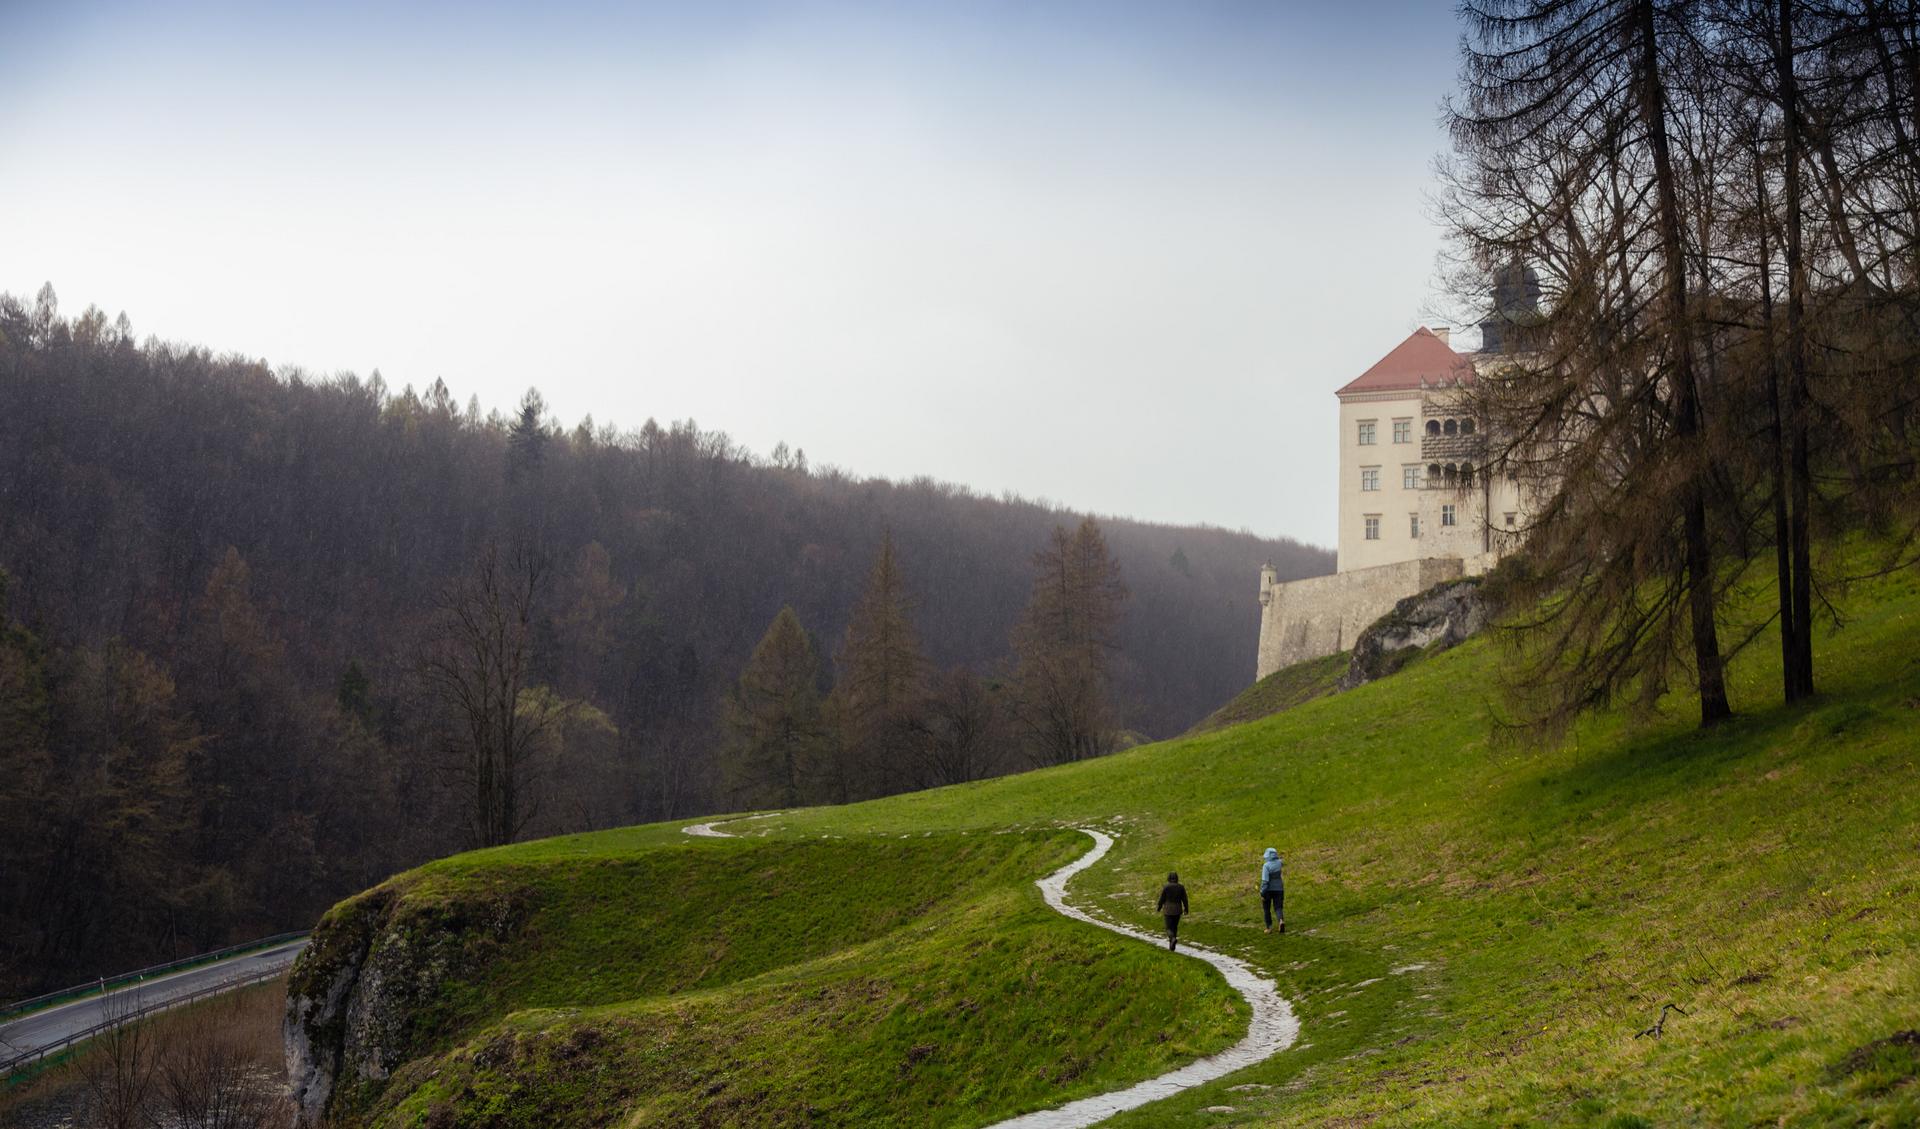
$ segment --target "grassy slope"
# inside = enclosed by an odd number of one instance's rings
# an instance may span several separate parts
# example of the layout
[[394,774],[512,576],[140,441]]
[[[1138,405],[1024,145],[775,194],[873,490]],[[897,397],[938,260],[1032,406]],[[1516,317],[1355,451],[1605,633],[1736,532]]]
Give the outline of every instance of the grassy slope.
[[[1850,1051],[1920,1024],[1920,904],[1913,873],[1920,856],[1920,587],[1911,573],[1860,587],[1847,604],[1855,619],[1819,639],[1823,698],[1809,711],[1760,708],[1713,734],[1696,734],[1682,715],[1632,727],[1602,718],[1565,751],[1535,756],[1490,749],[1487,693],[1500,653],[1482,641],[1436,657],[1389,679],[1236,729],[1006,781],[790,818],[787,833],[1128,818],[1114,871],[1088,873],[1077,892],[1148,922],[1145,900],[1111,896],[1175,865],[1195,896],[1195,939],[1249,954],[1276,975],[1300,1009],[1307,1045],[1230,1081],[1275,1087],[1229,1093],[1222,1082],[1122,1121],[1178,1124],[1210,1104],[1237,1107],[1214,1121],[1309,1124],[1346,1117],[1394,1122],[1623,1124],[1696,1122],[1905,1123],[1920,1119],[1920,1085],[1876,1086],[1920,1071],[1910,1047],[1879,1052],[1894,1064],[1848,1073]],[[1289,853],[1292,927],[1285,939],[1260,935],[1250,886],[1255,856],[1269,842]],[[1761,704],[1777,697],[1775,655],[1763,637],[1735,668],[1737,700]],[[1661,1040],[1633,1038],[1669,999],[1687,1009]]]
[[404,933],[504,914],[525,920],[506,944],[484,952],[484,972],[451,979],[416,1016],[410,1044],[419,1055],[361,1110],[380,1125],[453,1122],[497,1126],[882,1123],[911,1110],[973,1110],[977,1122],[1047,1103],[1055,1092],[1095,1093],[1228,1044],[1246,1024],[1244,1004],[1198,966],[1161,976],[1155,951],[1071,925],[1044,908],[1031,881],[1083,851],[1084,836],[1056,831],[769,842],[763,839],[699,840],[655,828],[540,842],[448,859],[396,879]]
[[[1920,1121],[1920,1047],[1876,1042],[1920,1025],[1920,774],[1920,584],[1909,573],[1859,587],[1846,603],[1853,620],[1819,638],[1822,699],[1805,711],[1778,709],[1776,655],[1765,636],[1735,664],[1733,692],[1749,713],[1710,734],[1693,732],[1684,710],[1634,726],[1599,718],[1565,751],[1534,755],[1490,747],[1487,697],[1500,653],[1476,641],[1385,680],[1248,725],[1010,779],[783,817],[752,826],[774,843],[835,834],[856,848],[878,836],[1116,822],[1122,834],[1112,860],[1076,879],[1074,894],[1145,926],[1156,877],[1177,866],[1194,898],[1194,939],[1246,955],[1278,979],[1303,1019],[1302,1045],[1234,1077],[1119,1119],[1120,1124],[1912,1124]],[[635,1008],[635,1022],[680,1025],[681,1039],[749,1042],[693,1055],[715,1081],[741,1076],[814,1094],[875,1094],[879,1075],[912,1080],[911,1064],[866,1062],[825,1036],[791,1050],[785,1039],[861,1006],[846,987],[866,976],[886,981],[896,1018],[927,997],[950,1030],[990,1021],[1001,1006],[1023,1008],[1018,1026],[1049,1038],[1010,1038],[1030,1078],[1102,1020],[1081,1011],[1111,993],[1071,962],[1052,966],[1027,944],[992,949],[979,922],[1047,931],[1030,894],[1003,889],[1008,908],[952,916],[921,938],[903,930],[844,958],[785,969],[779,990],[820,1003],[814,1011],[773,1005],[765,1024],[736,1016],[729,999],[697,995]],[[1272,843],[1289,855],[1289,935],[1262,936],[1251,882],[1259,849]],[[901,1109],[900,1123],[980,1122],[980,1109],[1015,1105],[961,1085],[917,1087],[905,1091],[942,1116]],[[1006,995],[962,1024],[948,980],[1002,983],[1021,964],[1045,995]],[[1186,993],[1183,965],[1137,945],[1142,962],[1114,991],[1172,988],[1155,1006]],[[658,843],[670,829],[642,828],[580,839],[607,854]],[[1634,1038],[1669,1000],[1685,1008],[1659,1040]],[[514,1072],[471,1069],[481,1092]],[[659,1068],[630,1062],[611,1071],[624,1080]],[[1074,936],[1082,960],[1105,942]],[[704,1038],[680,1017],[721,1024]],[[1151,1010],[1128,1020],[1155,1029]]]
[[1350,652],[1342,652],[1285,667],[1263,678],[1193,726],[1184,736],[1190,737],[1262,719],[1331,693],[1335,685],[1349,667]]

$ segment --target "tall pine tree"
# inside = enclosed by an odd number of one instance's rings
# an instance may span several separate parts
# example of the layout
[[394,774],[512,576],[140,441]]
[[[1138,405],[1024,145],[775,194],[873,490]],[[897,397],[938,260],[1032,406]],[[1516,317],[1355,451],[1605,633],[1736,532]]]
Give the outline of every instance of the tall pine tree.
[[1088,516],[1073,533],[1056,526],[1048,546],[1035,556],[1035,578],[1030,603],[1014,631],[1016,716],[1025,731],[1033,758],[1044,765],[1079,760],[1112,752],[1118,740],[1118,721],[1111,700],[1112,671],[1119,650],[1117,631],[1128,592],[1097,523]]
[[827,744],[818,685],[818,664],[812,645],[791,606],[782,608],[758,644],[726,705],[726,739],[720,755],[722,786],[729,801],[742,809],[795,806],[816,796],[815,782]]
[[831,785],[841,803],[875,791],[894,792],[910,786],[926,702],[926,661],[910,617],[911,611],[890,530],[884,537],[865,590],[851,617],[836,663],[836,681],[832,698],[832,714],[840,737]]

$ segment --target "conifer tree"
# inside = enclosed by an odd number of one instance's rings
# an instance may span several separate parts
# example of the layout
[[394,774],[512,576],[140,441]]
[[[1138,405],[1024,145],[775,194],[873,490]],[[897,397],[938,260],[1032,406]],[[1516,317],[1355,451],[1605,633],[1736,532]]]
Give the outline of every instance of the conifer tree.
[[1097,523],[1089,516],[1070,534],[1063,525],[1054,528],[1048,547],[1034,556],[1035,576],[1030,602],[1014,632],[1016,715],[1029,740],[1031,756],[1044,765],[1101,756],[1114,748],[1118,727],[1110,697],[1112,666],[1118,651],[1117,629],[1128,592]]
[[818,665],[813,646],[792,607],[782,607],[755,649],[726,705],[727,739],[721,751],[721,777],[728,801],[742,808],[789,807],[813,798],[812,780],[818,772],[826,741],[818,684]]
[[836,663],[837,676],[832,697],[832,715],[840,737],[831,785],[841,803],[876,790],[894,791],[906,786],[926,700],[926,661],[910,617],[911,611],[890,531],[885,534],[862,597],[854,609]]
[[530,388],[523,396],[513,423],[509,429],[506,474],[507,481],[511,485],[530,475],[537,475],[544,466],[549,438],[543,420],[546,409],[544,398],[537,389]]
[[1704,318],[1688,259],[1699,165],[1674,158],[1675,120],[1692,120],[1701,107],[1677,99],[1675,76],[1698,69],[1695,8],[1653,0],[1477,0],[1466,5],[1465,96],[1450,118],[1457,152],[1448,211],[1467,258],[1479,268],[1481,294],[1488,276],[1502,270],[1537,270],[1550,307],[1527,333],[1526,351],[1490,368],[1469,394],[1474,408],[1502,444],[1490,461],[1537,495],[1529,543],[1541,591],[1561,595],[1532,626],[1535,649],[1516,680],[1530,723],[1560,733],[1579,712],[1628,691],[1648,705],[1666,691],[1674,666],[1691,666],[1703,725],[1730,716],[1715,613],[1730,575],[1719,560],[1708,507],[1714,479],[1709,415],[1703,403]]

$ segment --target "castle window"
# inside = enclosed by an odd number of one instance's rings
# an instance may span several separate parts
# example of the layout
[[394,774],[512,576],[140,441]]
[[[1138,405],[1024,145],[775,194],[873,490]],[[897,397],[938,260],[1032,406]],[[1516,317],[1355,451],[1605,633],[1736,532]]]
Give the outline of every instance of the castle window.
[[1440,483],[1443,477],[1443,470],[1440,464],[1435,463],[1428,466],[1424,485],[1432,485]]
[[1361,468],[1361,488],[1363,492],[1379,491],[1380,487],[1380,467],[1375,467]]
[[1409,514],[1410,524],[1410,536],[1416,540],[1420,537],[1420,521],[1418,512]]
[[1473,485],[1474,468],[1471,463],[1466,463],[1461,465],[1460,476],[1460,485],[1463,487],[1469,487]]
[[1475,430],[1475,423],[1471,418],[1463,419],[1460,423],[1460,433],[1463,435],[1472,435]]
[[1517,514],[1514,512],[1506,512],[1504,515],[1504,523],[1507,529],[1511,530],[1516,527]]
[[1419,489],[1421,485],[1421,468],[1416,464],[1403,465],[1403,489]]
[[1441,508],[1441,523],[1443,527],[1452,527],[1457,525],[1457,517],[1456,506],[1452,504],[1443,504]]
[[1364,520],[1364,535],[1366,540],[1375,541],[1380,540],[1380,515],[1365,515]]
[[1437,420],[1428,420],[1426,426],[1426,433],[1430,436],[1439,436],[1441,433],[1441,423]]
[[1454,464],[1446,464],[1443,471],[1444,482],[1447,486],[1451,487],[1457,484],[1458,478],[1458,467]]
[[1410,443],[1411,438],[1411,419],[1398,419],[1393,421],[1393,443],[1398,444]]
[[1375,445],[1376,425],[1377,421],[1371,420],[1367,420],[1358,422],[1358,445]]
[[1454,436],[1458,434],[1458,425],[1455,419],[1447,419],[1444,424],[1443,431],[1446,436]]

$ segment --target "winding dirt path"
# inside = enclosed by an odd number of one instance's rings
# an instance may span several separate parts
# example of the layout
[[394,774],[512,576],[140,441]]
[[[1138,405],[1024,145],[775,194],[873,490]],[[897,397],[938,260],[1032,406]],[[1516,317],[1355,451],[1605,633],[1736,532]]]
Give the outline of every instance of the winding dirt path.
[[[1264,978],[1242,960],[1202,947],[1182,944],[1177,955],[1202,960],[1215,967],[1251,1007],[1248,1033],[1239,1043],[1166,1074],[1114,1091],[994,1123],[989,1129],[1084,1129],[1116,1114],[1173,1096],[1256,1063],[1290,1047],[1299,1034],[1299,1022],[1273,982]],[[1114,844],[1110,835],[1090,828],[1078,828],[1095,842],[1089,852],[1036,882],[1049,906],[1064,916],[1157,946],[1164,944],[1165,937],[1109,922],[1067,903],[1064,891],[1069,880],[1102,859]],[[778,812],[689,825],[682,832],[699,837],[733,837],[717,825],[783,814]]]
[[[1229,984],[1247,1000],[1252,1012],[1247,1036],[1233,1046],[1168,1073],[1121,1090],[1094,1096],[996,1123],[991,1129],[1078,1129],[1095,1124],[1113,1115],[1172,1096],[1256,1063],[1291,1046],[1298,1036],[1299,1022],[1273,982],[1262,977],[1245,962],[1218,952],[1182,943],[1177,954],[1205,961],[1220,971]],[[1158,946],[1163,945],[1166,938],[1100,919],[1065,902],[1065,886],[1071,878],[1103,858],[1114,842],[1110,836],[1089,828],[1079,828],[1095,841],[1090,852],[1037,882],[1047,903],[1062,915]]]
[[718,830],[718,824],[725,823],[744,822],[752,820],[772,818],[785,813],[781,812],[770,812],[750,816],[736,817],[689,825],[682,828],[683,833],[698,837],[713,837],[718,838],[735,837],[732,833]]

